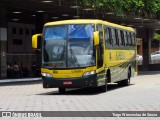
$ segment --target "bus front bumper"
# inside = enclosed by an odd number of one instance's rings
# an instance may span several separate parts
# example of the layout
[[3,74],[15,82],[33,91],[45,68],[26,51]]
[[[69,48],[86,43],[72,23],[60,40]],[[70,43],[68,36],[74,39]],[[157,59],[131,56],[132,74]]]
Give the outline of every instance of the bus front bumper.
[[84,76],[79,78],[56,78],[44,77],[43,75],[42,79],[43,83],[43,88],[77,88],[92,87],[97,87],[97,74],[93,74],[95,75]]

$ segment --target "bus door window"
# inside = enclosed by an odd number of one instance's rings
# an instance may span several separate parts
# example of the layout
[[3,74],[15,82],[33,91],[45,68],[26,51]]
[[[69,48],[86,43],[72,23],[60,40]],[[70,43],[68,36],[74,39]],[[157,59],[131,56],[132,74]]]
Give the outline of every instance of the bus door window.
[[102,25],[101,24],[97,24],[97,29],[99,32],[99,37],[100,41],[98,49],[98,68],[102,67],[103,65],[103,56],[104,52],[103,54],[104,49],[103,44],[104,46],[103,41],[103,36]]
[[103,65],[103,53],[104,55],[103,50],[104,52],[103,41],[102,43],[103,39],[103,32],[101,32],[99,33],[100,39],[100,43],[98,49],[98,68],[102,67]]

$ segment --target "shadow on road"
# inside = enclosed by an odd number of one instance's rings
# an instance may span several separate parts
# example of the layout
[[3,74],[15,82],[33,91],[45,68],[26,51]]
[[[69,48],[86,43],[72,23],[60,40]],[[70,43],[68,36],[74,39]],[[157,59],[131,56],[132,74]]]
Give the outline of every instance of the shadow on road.
[[[59,93],[59,91],[48,92],[39,94],[36,95],[92,95],[103,94],[100,90],[99,88],[83,88],[81,89],[67,89],[67,91],[66,92],[62,94],[63,93]],[[131,86],[119,86],[116,84],[110,84],[109,83],[107,92],[110,92],[114,90],[122,89],[128,87],[132,86],[131,85],[135,85],[133,84],[129,85]]]

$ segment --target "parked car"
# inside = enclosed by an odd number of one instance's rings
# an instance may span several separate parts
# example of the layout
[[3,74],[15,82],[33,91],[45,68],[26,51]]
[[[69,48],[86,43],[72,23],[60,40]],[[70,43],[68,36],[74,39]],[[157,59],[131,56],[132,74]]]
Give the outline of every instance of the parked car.
[[[154,51],[156,52],[151,53],[151,64],[160,63],[160,50],[158,51]],[[138,65],[142,65],[143,63],[143,59],[142,55],[137,55],[138,63]]]
[[143,63],[143,57],[141,55],[137,55],[138,61],[138,65],[142,65]]
[[151,61],[152,65],[154,63],[160,63],[160,50],[158,51],[154,51],[156,52],[151,53]]

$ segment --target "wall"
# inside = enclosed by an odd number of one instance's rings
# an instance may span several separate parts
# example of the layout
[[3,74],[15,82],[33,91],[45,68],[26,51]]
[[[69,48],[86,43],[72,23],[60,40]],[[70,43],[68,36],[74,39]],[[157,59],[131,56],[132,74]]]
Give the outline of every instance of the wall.
[[35,26],[30,24],[17,23],[13,22],[9,22],[8,25],[8,35],[7,52],[7,58],[9,63],[16,61],[18,65],[20,65],[22,61],[26,67],[27,66],[30,70],[33,62],[34,61],[36,61],[36,54],[34,50],[32,48],[31,41],[33,33],[34,35],[35,30]]

